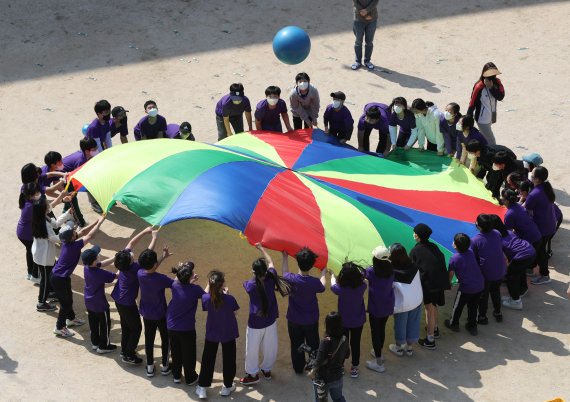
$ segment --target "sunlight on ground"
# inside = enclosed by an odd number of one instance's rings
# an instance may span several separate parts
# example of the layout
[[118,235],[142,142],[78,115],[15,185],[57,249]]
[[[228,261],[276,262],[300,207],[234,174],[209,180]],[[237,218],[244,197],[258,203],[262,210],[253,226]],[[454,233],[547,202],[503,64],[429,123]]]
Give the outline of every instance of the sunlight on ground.
[[440,382],[427,375],[422,372],[419,372],[420,376],[421,379],[425,381],[447,390],[449,389],[449,388]]
[[478,346],[471,342],[466,342],[466,343],[460,346],[460,348],[466,350],[477,353],[486,352],[486,350]]

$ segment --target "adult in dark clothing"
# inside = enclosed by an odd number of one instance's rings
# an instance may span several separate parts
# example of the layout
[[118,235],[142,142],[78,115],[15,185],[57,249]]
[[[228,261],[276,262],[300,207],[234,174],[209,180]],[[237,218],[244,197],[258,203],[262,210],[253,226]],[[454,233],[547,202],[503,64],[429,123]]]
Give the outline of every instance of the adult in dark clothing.
[[414,237],[416,244],[410,252],[410,257],[412,261],[419,269],[423,293],[423,298],[426,314],[427,334],[426,338],[419,340],[419,344],[424,347],[431,350],[435,349],[435,336],[439,337],[439,329],[437,324],[438,312],[438,306],[445,306],[445,298],[444,291],[450,289],[450,285],[446,266],[445,257],[437,245],[428,240],[432,232],[430,227],[420,222],[414,228]]

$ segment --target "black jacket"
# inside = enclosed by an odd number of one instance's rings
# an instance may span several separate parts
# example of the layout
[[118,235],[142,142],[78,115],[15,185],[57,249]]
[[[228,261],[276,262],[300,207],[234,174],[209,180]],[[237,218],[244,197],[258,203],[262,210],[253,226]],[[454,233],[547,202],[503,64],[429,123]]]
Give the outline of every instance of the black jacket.
[[440,249],[433,242],[428,241],[424,242],[418,242],[410,252],[410,257],[413,262],[419,269],[422,286],[424,292],[431,292],[451,289],[450,288],[449,275],[446,267],[445,258]]
[[[342,345],[339,348],[339,344],[342,338],[335,338],[327,337],[321,340],[317,354],[315,365],[317,368],[315,378],[319,380],[323,380],[326,383],[334,382],[342,378],[344,361],[346,359],[350,356],[349,342],[345,339]],[[338,347],[338,351],[335,353]]]

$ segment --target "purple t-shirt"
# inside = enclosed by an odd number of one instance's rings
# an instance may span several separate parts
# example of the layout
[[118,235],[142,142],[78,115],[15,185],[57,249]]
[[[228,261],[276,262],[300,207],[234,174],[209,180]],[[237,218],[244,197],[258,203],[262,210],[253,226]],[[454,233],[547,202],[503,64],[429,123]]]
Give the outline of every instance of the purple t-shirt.
[[463,253],[456,253],[449,259],[449,271],[454,271],[459,283],[459,291],[468,294],[475,294],[481,292],[484,288],[484,278],[474,253],[471,249],[470,249]]
[[84,290],[84,297],[86,309],[89,311],[99,313],[109,310],[109,304],[107,301],[105,294],[105,283],[111,283],[116,278],[116,274],[100,268],[100,263],[95,267],[84,266],[84,279],[85,283]]
[[183,284],[179,281],[175,280],[172,285],[172,297],[167,309],[167,329],[177,331],[195,331],[195,319],[198,302],[205,293],[203,289],[199,285],[193,284]]
[[556,215],[554,207],[554,203],[549,200],[544,188],[544,184],[539,184],[529,193],[524,204],[526,210],[532,212],[532,217],[538,228],[542,236],[542,237],[551,236],[556,232],[557,222]]
[[481,271],[486,281],[494,281],[502,279],[506,272],[506,260],[503,251],[502,237],[497,230],[492,230],[487,233],[479,233],[471,238],[471,247],[481,268]]
[[76,267],[79,261],[81,255],[81,251],[84,245],[84,241],[81,239],[71,242],[67,243],[67,242],[62,243],[60,255],[55,265],[52,270],[52,275],[62,278],[67,278],[72,274]]
[[290,282],[293,288],[292,292],[289,297],[289,301],[287,315],[287,320],[298,325],[311,325],[319,322],[319,309],[316,294],[324,292],[325,288],[318,278],[307,275],[296,274],[288,272],[283,277]]
[[395,298],[394,287],[393,289],[394,276],[387,278],[381,278],[375,275],[373,267],[369,267],[365,272],[369,284],[368,297],[368,312],[373,316],[379,318],[386,317],[393,314],[394,310]]
[[119,272],[117,281],[111,294],[111,296],[115,301],[118,304],[126,306],[136,306],[136,301],[139,290],[138,271],[143,269],[137,262],[133,262],[127,270]]
[[440,117],[440,131],[444,137],[444,141],[447,154],[452,154],[456,152],[457,148],[457,138],[462,134],[456,129],[456,125],[458,121],[461,116],[458,115],[454,116],[454,121],[450,122],[444,118],[446,117],[442,114]]
[[39,184],[44,187],[49,187],[54,183],[61,179],[60,178],[56,176],[49,178],[47,177],[48,169],[47,165],[45,165],[41,167],[41,172],[43,173],[39,176],[38,181]]
[[234,104],[231,99],[230,94],[226,94],[217,102],[215,110],[215,114],[219,117],[241,116],[245,112],[251,112],[251,107],[250,102],[247,96],[242,96],[242,102],[238,104]]
[[366,318],[366,311],[364,301],[364,293],[367,287],[364,282],[356,288],[345,286],[343,287],[338,284],[334,284],[331,288],[332,292],[338,296],[338,311],[342,319],[344,328],[358,328],[364,325]]
[[326,108],[324,115],[324,124],[329,126],[329,130],[335,132],[340,131],[345,133],[345,137],[348,141],[351,136],[353,130],[354,120],[351,113],[347,107],[343,105],[339,110],[335,110],[331,103]]
[[415,115],[411,111],[405,110],[404,113],[404,118],[400,120],[395,112],[392,112],[389,119],[389,125],[394,127],[399,126],[399,134],[409,138],[412,129],[416,128],[416,122]]
[[[389,115],[388,114],[388,105],[380,103],[376,103],[372,102],[365,105],[363,114],[361,116],[358,123],[358,130],[373,129],[377,129],[381,133],[388,135],[389,131],[388,126]],[[378,107],[380,112],[380,118],[378,122],[373,126],[365,122],[366,112],[373,107]]]
[[274,108],[270,108],[266,98],[257,104],[255,114],[255,119],[261,121],[262,130],[281,132],[283,131],[281,121],[281,114],[287,112],[287,107],[286,103],[283,99],[279,99],[278,102]]
[[168,125],[167,123],[167,128],[165,133],[165,137],[173,139],[176,138],[179,133],[180,124],[170,123]]
[[121,120],[121,124],[117,127],[114,123],[114,119],[112,117],[110,120],[110,129],[111,135],[112,137],[119,133],[121,137],[122,136],[127,136],[128,134],[128,124],[127,119],[126,117]]
[[21,212],[17,225],[16,233],[18,238],[24,240],[33,240],[32,229],[32,222],[33,204],[33,200],[26,200]]
[[154,124],[150,124],[148,115],[146,115],[141,118],[137,124],[134,129],[134,134],[136,141],[141,140],[144,135],[148,139],[156,139],[161,131],[166,133],[167,125],[166,119],[163,116],[159,115],[156,116],[156,120]]
[[205,340],[212,342],[219,342],[224,343],[235,339],[239,337],[238,325],[234,312],[238,310],[239,306],[236,300],[233,296],[226,294],[222,294],[222,303],[220,307],[216,309],[211,301],[211,297],[209,293],[202,294],[202,305],[203,311],[207,311],[206,332]]
[[520,260],[532,258],[536,257],[536,252],[533,246],[527,241],[522,239],[514,233],[509,230],[507,236],[502,237],[503,246],[503,250],[509,261],[516,260]]
[[484,145],[487,145],[488,143],[484,136],[475,128],[471,128],[469,135],[466,138],[463,133],[458,133],[456,146],[457,158],[460,159],[462,154],[462,144],[468,144],[470,141],[475,140]]
[[515,231],[519,237],[533,244],[542,239],[542,235],[535,223],[524,207],[517,203],[511,203],[506,212],[504,218],[504,223],[507,228]]
[[86,163],[87,159],[83,151],[79,150],[63,158],[62,161],[64,165],[64,172],[71,172]]
[[[268,276],[266,276],[264,282],[264,290],[267,297],[267,305],[268,307],[266,316],[262,316],[262,303],[256,283],[255,279],[251,279],[243,283],[243,286],[250,298],[249,311],[248,327],[255,329],[260,329],[265,328],[273,324],[279,316],[278,311],[278,306],[275,293],[275,281]],[[276,276],[277,274],[274,268],[268,269]]]
[[92,138],[96,139],[105,140],[106,136],[111,130],[110,121],[104,122],[102,125],[96,117],[88,126],[86,136]]
[[140,300],[140,313],[145,319],[152,320],[160,320],[166,317],[167,304],[166,306],[165,290],[167,288],[171,288],[174,281],[165,275],[156,272],[149,274],[144,269],[140,269],[137,273],[139,282],[141,295]]

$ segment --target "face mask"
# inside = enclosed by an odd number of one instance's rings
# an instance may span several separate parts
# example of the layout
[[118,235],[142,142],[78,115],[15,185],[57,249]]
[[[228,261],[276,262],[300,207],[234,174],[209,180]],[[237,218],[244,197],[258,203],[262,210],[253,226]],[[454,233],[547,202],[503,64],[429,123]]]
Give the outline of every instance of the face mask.
[[153,108],[151,109],[147,112],[150,117],[156,117],[158,114],[158,110],[157,108]]
[[340,100],[333,100],[332,104],[333,108],[337,109],[341,107],[342,103]]
[[447,111],[445,111],[444,114],[445,119],[449,121],[451,121],[454,117],[454,115]]
[[107,122],[109,121],[111,116],[109,115],[105,115],[103,116],[102,116],[104,121]]
[[461,124],[459,123],[457,123],[456,126],[456,130],[459,131],[463,131],[463,128]]
[[399,105],[395,105],[397,106],[394,106],[394,110],[396,114],[400,114],[403,110],[403,107]]
[[231,102],[235,105],[238,105],[242,103],[242,100],[234,100]]
[[468,153],[468,158],[471,159],[475,159],[476,157],[474,153]]
[[300,90],[304,90],[308,89],[309,85],[309,83],[304,81],[298,83],[298,87]]
[[37,201],[38,200],[41,198],[41,193],[39,193],[35,195],[32,197],[32,199]]
[[64,167],[63,163],[61,164],[56,165],[56,166],[55,170],[58,171],[63,171]]
[[501,170],[500,166],[494,163],[493,162],[492,169],[493,171],[497,171]]
[[523,167],[528,170],[530,167],[528,162],[527,161],[523,161]]
[[278,102],[279,99],[277,98],[272,98],[268,97],[267,100],[268,104],[272,106],[275,106]]
[[532,182],[533,182],[534,178],[533,172],[529,172],[528,175],[528,180]]

